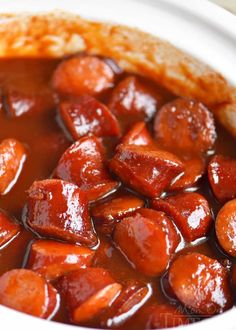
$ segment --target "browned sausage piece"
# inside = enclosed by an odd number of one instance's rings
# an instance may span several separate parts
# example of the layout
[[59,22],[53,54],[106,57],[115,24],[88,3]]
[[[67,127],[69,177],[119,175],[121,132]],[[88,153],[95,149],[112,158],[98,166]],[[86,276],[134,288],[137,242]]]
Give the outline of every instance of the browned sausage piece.
[[111,67],[104,61],[94,56],[79,56],[77,57],[73,57],[61,62],[55,71],[52,80],[52,84],[54,89],[58,92],[62,94],[66,94],[78,96],[83,94],[96,95],[113,86],[114,80],[114,73]]
[[0,208],[0,247],[1,247],[14,238],[20,231],[20,226],[15,220],[2,210]]
[[182,313],[178,308],[172,305],[168,304],[153,304],[145,307],[136,315],[135,314],[135,319],[138,320],[138,324],[144,329],[150,330],[151,329],[162,329],[176,327],[189,324],[187,316]]
[[226,252],[230,255],[234,257],[236,257],[236,199],[233,199],[225,204],[218,213],[215,224],[216,234],[218,240],[220,245],[223,249]]
[[192,158],[194,159],[190,159],[183,161],[184,167],[184,172],[170,185],[170,191],[182,190],[194,186],[204,174],[205,170],[205,163],[203,159],[201,158]]
[[131,145],[144,146],[153,144],[153,141],[151,136],[146,126],[146,123],[144,122],[139,122],[135,124],[134,124],[125,136],[123,137],[122,142],[123,144],[127,145]]
[[111,234],[117,222],[124,217],[129,215],[133,213],[138,209],[144,206],[144,201],[141,199],[132,195],[125,195],[120,197],[119,197],[100,204],[101,205],[95,205],[91,210],[91,214],[94,220],[96,228],[101,232],[105,234]]
[[164,199],[157,199],[152,201],[152,205],[154,209],[164,212],[171,217],[177,226],[180,230],[183,236],[186,241],[190,242],[205,236],[208,234],[212,221],[212,217],[210,207],[208,201],[201,195],[197,193],[181,193],[174,196],[171,196]]
[[87,269],[82,269],[71,272],[61,278],[58,283],[58,289],[64,297],[72,322],[76,324],[90,320],[99,315],[103,311],[110,306],[113,300],[114,300],[121,290],[121,285],[117,283],[105,269],[99,268],[85,268]]
[[138,281],[131,280],[125,285],[123,289],[110,308],[102,315],[100,323],[102,327],[116,328],[120,326],[134,315],[146,302],[149,298],[151,294],[151,290],[148,286],[138,282]]
[[60,115],[64,123],[74,140],[80,139],[79,138],[88,134],[93,134],[99,137],[114,136],[120,136],[120,129],[118,121],[105,105],[98,101],[93,97],[88,95],[84,95],[76,99],[76,101],[65,101],[60,103],[59,110]]
[[179,98],[163,106],[157,114],[155,118],[154,126],[155,136],[158,142],[162,145],[171,150],[177,150],[180,152],[187,152],[191,154],[204,153],[213,148],[216,138],[216,132],[213,115],[203,104],[193,100]]
[[63,154],[54,172],[54,177],[71,182],[77,185],[81,190],[85,192],[89,200],[92,201],[102,197],[118,189],[119,183],[111,178],[104,164],[105,160],[104,149],[98,138],[92,136],[82,138],[70,146]]
[[52,93],[48,91],[43,90],[36,94],[35,92],[31,94],[26,92],[14,91],[7,92],[5,97],[7,110],[11,117],[19,117],[28,115],[33,114],[35,115],[52,110],[55,106],[55,104]]
[[225,157],[221,155],[217,155],[213,157],[208,166],[208,176],[211,187],[216,198],[221,202],[225,202],[236,197],[236,159]]
[[56,289],[49,283],[47,284],[48,294],[48,300],[47,311],[44,317],[46,319],[52,319],[57,312],[60,306],[60,297]]
[[28,262],[27,263],[27,268],[29,268],[41,275],[48,280],[53,280],[70,271],[90,266],[94,255],[95,251],[92,250],[85,247],[62,243],[56,241],[48,240],[37,240],[31,245]]
[[121,145],[117,148],[117,152],[110,163],[110,169],[125,183],[142,194],[154,198],[159,196],[164,190],[168,188],[172,180],[178,176],[183,170],[183,164],[176,156],[168,152],[147,146],[137,146],[133,145],[127,146]]
[[123,117],[127,117],[133,121],[144,120],[146,121],[152,119],[158,107],[163,104],[163,98],[160,93],[159,93],[140,81],[138,77],[133,76],[129,76],[122,80],[114,89],[108,106],[114,114],[120,118]]
[[169,281],[171,286],[179,300],[187,307],[199,314],[204,315],[212,315],[220,313],[228,309],[232,306],[233,301],[228,279],[228,272],[218,261],[198,253],[191,253],[191,254],[178,257],[171,266],[169,272]]
[[89,246],[95,246],[97,243],[97,238],[94,231],[93,226],[88,213],[88,203],[84,192],[79,189],[76,185],[61,180],[51,179],[38,181],[34,182],[27,192],[27,210],[26,219],[27,223],[33,230],[42,235],[45,235],[49,237],[58,238],[73,243],[83,244]]
[[114,241],[116,245],[132,264],[142,273],[149,276],[156,276],[161,274],[164,272],[168,265],[170,258],[175,251],[180,241],[180,238],[172,222],[164,213],[155,211],[150,209],[141,209],[133,215],[123,219],[116,225],[114,233]]
[[16,182],[21,172],[26,156],[25,147],[18,141],[14,139],[6,139],[1,142],[0,147],[0,194],[5,194],[10,191]]
[[30,270],[22,269],[15,269],[7,272],[3,274],[0,278],[0,304],[28,314],[43,318],[49,318],[53,313],[55,309],[58,302],[58,297],[56,297],[57,294],[55,289],[49,288],[47,282],[39,275]]

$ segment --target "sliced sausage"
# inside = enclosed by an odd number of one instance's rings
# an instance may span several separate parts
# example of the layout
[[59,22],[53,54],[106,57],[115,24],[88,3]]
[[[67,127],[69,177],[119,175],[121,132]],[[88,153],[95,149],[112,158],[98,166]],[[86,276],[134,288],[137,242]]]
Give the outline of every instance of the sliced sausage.
[[95,251],[85,247],[62,243],[56,241],[48,240],[37,240],[31,245],[28,262],[27,263],[27,268],[29,268],[41,275],[48,280],[53,280],[68,272],[76,269],[81,268],[90,267]]
[[128,281],[119,295],[113,303],[111,307],[102,315],[100,324],[103,327],[115,328],[120,326],[134,315],[146,302],[149,298],[151,294],[150,288],[147,286],[137,281]]
[[212,221],[212,217],[211,212],[208,201],[201,195],[197,193],[181,193],[174,196],[171,196],[164,199],[157,199],[152,201],[152,205],[154,209],[164,212],[171,217],[181,232],[185,240],[189,242],[196,240],[207,235],[211,225]]
[[188,317],[181,312],[178,308],[172,305],[168,304],[151,304],[153,305],[146,306],[141,310],[135,318],[138,322],[139,326],[143,329],[162,329],[176,327],[189,324]]
[[84,192],[79,189],[76,185],[61,180],[51,179],[38,181],[34,182],[27,192],[27,210],[26,219],[27,223],[33,230],[42,235],[45,235],[49,237],[58,238],[73,243],[84,244],[88,246],[95,246],[97,243],[97,238],[94,231],[93,226],[88,213],[88,203]]
[[114,80],[114,73],[111,67],[104,61],[94,56],[76,56],[68,59],[60,63],[54,73],[52,80],[52,85],[54,89],[58,92],[62,94],[66,94],[78,96],[83,94],[96,95],[113,86]]
[[119,187],[119,183],[111,178],[104,164],[105,160],[104,150],[100,141],[94,136],[82,138],[70,146],[63,154],[54,172],[54,177],[74,183],[83,191],[87,194],[89,201],[93,201],[106,195],[110,192],[114,191]]
[[32,93],[32,94],[24,92],[18,91],[11,91],[6,93],[5,97],[5,101],[8,113],[12,117],[19,117],[32,114],[36,115],[37,114],[41,114],[42,112],[46,112],[52,110],[55,106],[55,104],[52,93],[48,91],[40,91],[40,93]]
[[201,158],[192,158],[194,159],[190,159],[183,162],[184,164],[184,172],[175,181],[171,183],[169,191],[183,190],[187,188],[189,188],[193,186],[201,179],[204,174],[205,170],[205,163],[203,159]]
[[110,168],[122,181],[138,192],[149,197],[158,197],[164,190],[168,188],[172,180],[178,176],[183,170],[183,164],[176,156],[168,152],[157,149],[147,146],[127,146],[121,145],[117,148],[117,152],[110,162]]
[[225,202],[232,199],[236,197],[236,159],[234,159],[220,155],[217,155],[213,157],[208,166],[208,176],[210,184],[214,194],[218,201]]
[[122,80],[114,89],[108,106],[115,115],[119,117],[128,117],[132,119],[132,121],[144,120],[146,121],[152,119],[158,107],[163,104],[163,99],[161,95],[156,91],[141,82],[138,77],[133,76],[129,76]]
[[43,318],[48,318],[52,315],[57,303],[58,297],[56,298],[57,292],[53,289],[48,287],[47,282],[39,275],[30,270],[22,269],[15,269],[7,272],[3,274],[0,278],[0,304],[28,314]]
[[236,199],[232,199],[234,200],[228,202],[222,207],[217,216],[215,224],[216,235],[220,245],[222,247],[225,252],[234,257],[236,257]]
[[49,319],[49,320],[53,318],[57,312],[60,306],[60,297],[55,287],[54,287],[49,283],[47,284],[48,294],[48,298],[47,311],[44,317],[45,319]]
[[131,263],[142,273],[149,276],[157,276],[164,272],[168,265],[170,258],[174,252],[180,241],[180,238],[172,222],[164,213],[155,211],[150,209],[141,209],[131,216],[123,219],[116,226],[114,232],[114,241],[116,245]]
[[115,117],[104,104],[98,101],[90,95],[85,95],[80,97],[75,101],[65,101],[60,103],[59,108],[59,112],[63,122],[73,138],[75,140],[79,139],[79,138],[88,134],[93,134],[99,137],[114,136],[120,136],[120,129],[118,121]]
[[153,141],[151,136],[146,126],[146,123],[144,122],[139,122],[135,124],[134,124],[125,136],[123,137],[122,142],[125,145],[131,145],[144,146],[153,144]]
[[204,153],[213,148],[216,138],[216,132],[213,115],[203,104],[193,100],[187,99],[179,98],[163,106],[157,114],[155,118],[154,126],[155,136],[158,142],[171,150],[177,150],[180,152],[197,153]]
[[0,170],[1,168],[0,175],[0,194],[5,194],[10,191],[16,182],[20,174],[23,167],[24,162],[26,158],[26,153],[25,148],[22,143],[14,139],[6,139],[1,142],[0,147]]
[[11,240],[19,233],[21,228],[20,226],[15,220],[2,210],[0,210],[0,247],[1,247]]
[[212,315],[221,313],[232,306],[232,295],[228,280],[228,272],[218,261],[198,253],[191,253],[191,254],[178,257],[171,266],[169,272],[169,282],[174,292],[180,301],[187,307],[199,314],[204,315]]
[[105,234],[111,234],[117,222],[124,217],[129,215],[133,213],[137,210],[144,206],[144,202],[143,200],[132,195],[126,195],[119,197],[108,201],[99,205],[95,205],[91,210],[91,213],[95,223],[96,228]]
[[59,281],[57,286],[64,298],[70,314],[71,321],[76,324],[90,320],[99,315],[103,311],[110,306],[113,300],[114,300],[121,290],[121,285],[115,282],[115,281],[107,271],[101,268],[85,268],[87,269],[82,269],[71,272],[63,276]]
[[233,265],[232,278],[232,283],[235,290],[236,290],[236,264]]

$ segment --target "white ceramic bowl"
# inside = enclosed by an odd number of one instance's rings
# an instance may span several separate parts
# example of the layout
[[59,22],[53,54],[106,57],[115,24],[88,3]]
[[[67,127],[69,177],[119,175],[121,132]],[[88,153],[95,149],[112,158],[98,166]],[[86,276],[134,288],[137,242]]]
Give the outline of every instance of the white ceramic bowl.
[[[28,11],[32,12],[51,11],[58,9],[75,13],[90,19],[115,22],[137,27],[143,30],[166,39],[186,51],[192,54],[221,72],[229,81],[236,86],[236,17],[222,9],[205,0],[41,0],[37,1],[29,0],[0,0],[0,12],[23,12]],[[50,330],[70,330],[75,329],[74,326],[45,321],[31,316],[14,311],[0,305],[0,312],[1,328],[15,329]],[[236,307],[221,315],[178,329],[201,330],[223,330],[236,330]],[[88,328],[77,327],[77,329],[86,329]]]

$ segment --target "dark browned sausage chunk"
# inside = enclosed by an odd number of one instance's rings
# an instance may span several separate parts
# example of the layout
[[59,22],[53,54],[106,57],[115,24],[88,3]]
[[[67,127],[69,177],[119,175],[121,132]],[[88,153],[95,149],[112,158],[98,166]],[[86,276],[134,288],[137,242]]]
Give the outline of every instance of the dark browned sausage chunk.
[[169,281],[171,286],[179,300],[187,307],[199,314],[204,315],[211,315],[221,313],[232,306],[232,295],[228,280],[228,272],[218,261],[197,253],[193,253],[188,255],[178,257],[171,266],[169,272]]
[[132,195],[126,195],[113,199],[95,206],[91,209],[91,213],[95,223],[97,229],[105,234],[111,234],[117,222],[124,217],[129,215],[133,213],[138,209],[144,206],[144,202],[143,200]]
[[99,137],[112,136],[120,136],[120,129],[118,121],[105,105],[98,101],[91,96],[85,95],[79,98],[75,101],[65,101],[60,104],[59,109],[60,115],[64,123],[74,140],[80,139],[79,138],[88,134],[93,134]]
[[212,217],[210,208],[207,200],[201,195],[197,193],[182,193],[175,196],[171,196],[164,199],[157,199],[152,201],[152,205],[156,210],[164,212],[171,217],[177,226],[180,230],[183,236],[186,240],[190,242],[205,236],[208,234],[209,229],[212,222]]
[[123,138],[122,140],[122,144],[129,145],[134,145],[141,146],[152,145],[153,143],[152,137],[151,136],[146,126],[146,123],[144,122],[139,122],[135,124],[134,124],[128,132]]
[[42,235],[57,238],[74,243],[84,244],[88,246],[95,246],[97,243],[97,239],[88,212],[88,203],[85,194],[76,185],[61,180],[49,179],[50,180],[35,181],[29,189],[27,193],[27,210],[26,219],[27,223],[33,230]]
[[169,190],[173,191],[186,189],[191,187],[195,185],[203,175],[205,171],[205,163],[203,159],[199,158],[195,158],[183,161],[184,167],[184,171],[182,175],[181,173],[180,177],[172,183],[171,182],[170,188]]
[[92,250],[85,247],[62,243],[56,241],[48,240],[36,240],[31,246],[29,257],[27,264],[27,268],[29,268],[41,275],[48,280],[53,280],[70,271],[90,266],[94,255],[95,251]]
[[211,187],[216,198],[221,202],[225,202],[236,197],[236,160],[226,157],[219,155],[213,157],[208,166],[208,176]]
[[79,56],[77,57],[73,57],[62,62],[58,66],[54,73],[52,81],[53,88],[58,92],[64,94],[68,94],[77,96],[85,94],[94,95],[98,94],[109,88],[113,86],[114,80],[114,73],[111,67],[104,61],[94,56]]
[[36,94],[37,93],[29,93],[18,91],[11,91],[6,94],[6,102],[7,110],[11,117],[16,117],[27,116],[31,114],[36,115],[52,110],[55,106],[55,104],[52,93],[46,90],[40,90],[40,92]]
[[59,178],[74,183],[87,194],[89,201],[95,200],[104,196],[118,188],[119,183],[111,178],[104,164],[105,160],[104,149],[100,141],[95,137],[83,137],[70,146],[63,154],[54,172],[54,177]]
[[168,152],[147,146],[137,146],[133,145],[127,146],[121,145],[117,148],[117,152],[110,163],[110,167],[113,172],[120,177],[122,181],[142,194],[151,197],[158,197],[164,190],[168,188],[172,180],[180,174],[183,170],[183,164],[176,156]]
[[234,257],[236,257],[236,199],[232,199],[234,200],[228,202],[222,207],[217,216],[215,226],[216,231],[216,235],[220,245],[223,249],[225,251],[230,255]]
[[213,115],[204,105],[196,101],[187,99],[183,99],[179,98],[163,106],[156,116],[154,124],[155,137],[160,144],[172,150],[178,150],[179,152],[196,153],[204,153],[213,148],[216,138],[216,132]]
[[3,274],[0,278],[0,304],[28,314],[43,318],[50,318],[54,312],[57,306],[58,299],[56,290],[49,285],[47,283],[41,276],[37,274],[30,270],[22,269],[15,269],[7,272]]
[[103,311],[110,306],[114,299],[121,290],[121,285],[117,283],[105,269],[99,268],[85,268],[87,269],[82,269],[71,272],[64,276],[59,280],[58,287],[59,290],[64,297],[70,314],[71,321],[76,324],[90,320],[99,315]]
[[116,225],[114,233],[114,242],[121,251],[138,270],[144,274],[150,276],[157,276],[164,272],[168,265],[170,258],[175,251],[180,241],[180,238],[171,220],[163,213],[148,209],[141,209],[131,216],[123,219]]
[[20,226],[15,220],[2,210],[0,208],[0,247],[1,247],[14,238],[20,231]]
[[137,281],[129,281],[124,287],[122,291],[113,303],[111,307],[102,315],[100,323],[102,327],[116,328],[120,326],[134,315],[146,302],[149,298],[151,294],[151,289],[147,286]]
[[162,329],[176,327],[189,324],[187,316],[182,313],[178,308],[172,305],[168,304],[151,304],[153,305],[146,306],[141,310],[135,318],[137,318],[139,326],[143,328],[148,330],[153,329]]
[[0,194],[5,194],[10,191],[10,190],[16,182],[21,172],[24,162],[26,158],[26,154],[25,147],[18,141],[14,139],[6,139],[1,142],[0,147]]
[[158,107],[163,104],[163,97],[151,88],[142,83],[137,77],[133,76],[129,76],[121,81],[114,89],[109,103],[109,107],[114,114],[120,118],[124,117],[128,117],[132,122],[140,120],[150,120],[154,115]]

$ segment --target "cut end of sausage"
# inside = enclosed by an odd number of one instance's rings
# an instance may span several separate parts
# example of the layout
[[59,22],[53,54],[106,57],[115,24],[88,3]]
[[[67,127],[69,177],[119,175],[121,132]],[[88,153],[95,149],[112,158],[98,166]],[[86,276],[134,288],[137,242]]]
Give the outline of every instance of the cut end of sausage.
[[35,181],[27,192],[27,207],[26,222],[33,230],[42,235],[54,238],[58,238],[73,243],[83,244],[91,247],[97,245],[97,239],[88,211],[88,203],[84,192],[79,189],[76,185],[65,181],[54,179],[47,179],[49,180]]

